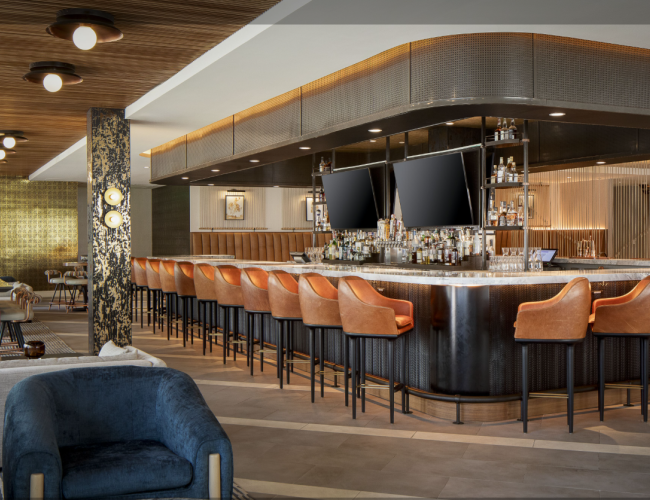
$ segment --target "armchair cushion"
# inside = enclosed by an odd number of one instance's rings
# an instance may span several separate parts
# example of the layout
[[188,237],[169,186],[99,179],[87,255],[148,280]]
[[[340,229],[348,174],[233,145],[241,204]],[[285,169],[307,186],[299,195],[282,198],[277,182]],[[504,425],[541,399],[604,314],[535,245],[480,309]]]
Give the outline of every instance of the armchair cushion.
[[159,442],[151,440],[134,440],[123,442],[75,446],[59,449],[63,466],[62,492],[65,499],[79,499],[147,492],[152,491],[185,487],[192,481],[192,466],[190,462],[175,454]]

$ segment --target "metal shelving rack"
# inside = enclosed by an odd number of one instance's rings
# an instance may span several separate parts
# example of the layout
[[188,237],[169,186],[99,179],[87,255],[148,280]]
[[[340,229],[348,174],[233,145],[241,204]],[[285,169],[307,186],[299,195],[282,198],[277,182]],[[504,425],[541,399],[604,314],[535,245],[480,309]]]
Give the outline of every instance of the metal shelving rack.
[[[310,192],[313,199],[315,200],[316,193],[322,193],[324,196],[324,191],[322,186],[316,186],[316,178],[324,175],[328,175],[330,172],[320,172],[316,169],[318,168],[316,161],[316,154],[312,154],[312,189]],[[312,246],[315,247],[317,246],[317,234],[322,233],[329,233],[329,231],[316,230],[316,226],[315,209],[314,214],[312,222]],[[322,206],[328,204],[324,201],[320,202],[313,201],[313,208],[320,205]]]
[[[486,118],[482,116],[481,131],[481,174],[482,178],[481,213],[482,245],[482,269],[487,269],[486,234],[486,230],[505,231],[523,231],[524,237],[524,272],[528,272],[528,216],[529,204],[528,199],[529,177],[529,153],[528,120],[524,120],[521,138],[492,141],[486,141]],[[487,198],[489,189],[523,188],[524,192],[524,225],[515,227],[487,225]],[[487,148],[510,148],[513,147],[523,147],[523,154],[524,158],[523,165],[523,182],[509,183],[499,183],[495,184],[490,182],[487,175]]]

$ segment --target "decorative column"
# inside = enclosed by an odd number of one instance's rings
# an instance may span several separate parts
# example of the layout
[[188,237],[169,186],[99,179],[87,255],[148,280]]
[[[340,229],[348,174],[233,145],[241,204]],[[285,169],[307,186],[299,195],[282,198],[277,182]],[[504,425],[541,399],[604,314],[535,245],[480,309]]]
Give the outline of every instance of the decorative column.
[[[131,269],[130,259],[131,253],[130,190],[131,178],[130,155],[130,124],[124,117],[124,109],[90,108],[87,115],[88,242],[89,310],[88,318],[89,332],[89,352],[97,354],[103,345],[111,340],[119,346],[131,345],[132,341],[130,291]],[[111,187],[115,189],[105,195]]]

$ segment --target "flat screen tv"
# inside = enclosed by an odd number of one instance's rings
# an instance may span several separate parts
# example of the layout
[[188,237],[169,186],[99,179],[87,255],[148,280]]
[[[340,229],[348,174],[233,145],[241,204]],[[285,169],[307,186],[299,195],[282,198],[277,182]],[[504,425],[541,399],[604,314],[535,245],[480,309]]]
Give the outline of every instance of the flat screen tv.
[[323,185],[327,202],[327,207],[332,229],[338,230],[351,229],[377,229],[378,213],[369,169],[363,169],[334,173],[322,177]]
[[474,225],[474,219],[472,211],[463,158],[460,152],[451,154],[410,160],[394,164],[394,171],[404,224],[407,228],[418,228]]

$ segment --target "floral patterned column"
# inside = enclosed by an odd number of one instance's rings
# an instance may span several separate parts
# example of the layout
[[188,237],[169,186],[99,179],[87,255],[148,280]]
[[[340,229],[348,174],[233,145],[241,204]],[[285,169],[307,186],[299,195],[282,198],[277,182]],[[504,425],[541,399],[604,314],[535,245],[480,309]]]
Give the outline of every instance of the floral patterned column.
[[[131,345],[132,341],[130,291],[131,269],[130,260],[131,248],[130,193],[131,176],[130,155],[130,124],[124,117],[124,109],[90,108],[87,115],[87,172],[88,214],[89,334],[89,352],[97,354],[103,345],[112,339],[119,346]],[[109,205],[104,196],[108,188],[117,188],[124,197],[117,205]],[[109,227],[105,220],[106,214],[113,210],[118,211],[124,221],[115,228]]]

